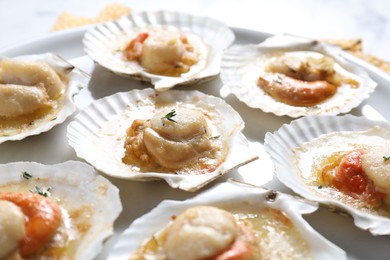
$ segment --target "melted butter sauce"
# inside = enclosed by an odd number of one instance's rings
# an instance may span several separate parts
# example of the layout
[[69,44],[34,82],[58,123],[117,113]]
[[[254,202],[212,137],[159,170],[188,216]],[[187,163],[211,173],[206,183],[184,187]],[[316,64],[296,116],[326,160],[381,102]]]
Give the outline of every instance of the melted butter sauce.
[[[18,134],[38,127],[48,122],[56,119],[61,110],[64,106],[66,101],[66,97],[67,87],[65,87],[62,91],[59,96],[54,99],[50,99],[49,103],[44,105],[32,113],[15,117],[6,117],[0,116],[0,137],[5,136],[9,136]],[[60,71],[55,71],[65,86],[69,85],[69,80],[67,74],[66,76],[67,71],[62,72]],[[73,69],[72,67],[67,69]]]
[[42,106],[41,108],[32,113],[26,115],[22,115],[17,117],[13,117],[9,118],[0,116],[0,136],[9,136],[18,134],[23,132],[29,130],[33,129],[48,122],[56,119],[58,114],[63,106],[64,97],[58,98],[60,99],[50,101],[50,104]]
[[315,189],[321,194],[326,196],[332,199],[334,199],[360,210],[369,213],[383,216],[390,217],[390,207],[383,203],[379,205],[374,205],[361,198],[361,196],[351,196],[341,190],[336,188],[332,183],[332,174],[326,174],[326,172],[335,172],[339,166],[343,158],[348,152],[335,152],[329,156],[324,158],[319,164],[313,167],[312,171],[316,179],[316,182],[310,185],[316,185]]
[[[204,152],[195,160],[191,159],[186,163],[185,167],[175,170],[161,166],[151,158],[146,162],[141,162],[140,159],[134,156],[130,156],[126,154],[122,161],[131,166],[135,170],[141,172],[151,172],[170,173],[192,175],[206,174],[214,171],[223,163],[228,151],[228,146],[225,139],[216,125],[219,119],[214,115],[206,110],[201,110],[207,122],[207,125],[210,131],[207,135],[211,143],[212,149]],[[156,112],[160,109],[165,109],[170,110],[169,108],[171,104],[160,103],[156,105],[157,109]],[[193,108],[190,104],[181,103],[171,107],[173,109],[180,107]],[[139,150],[144,149],[143,153],[147,153],[144,147],[142,145]],[[136,135],[143,135],[142,130]],[[144,120],[143,124],[147,124],[145,120]]]

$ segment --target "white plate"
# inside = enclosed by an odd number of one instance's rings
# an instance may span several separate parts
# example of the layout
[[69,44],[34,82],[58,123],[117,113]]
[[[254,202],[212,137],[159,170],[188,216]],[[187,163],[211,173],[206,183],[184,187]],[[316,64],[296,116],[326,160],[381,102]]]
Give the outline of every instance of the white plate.
[[[92,101],[112,94],[146,86],[137,81],[114,75],[103,68],[95,65],[85,55],[81,41],[84,34],[88,27],[77,29],[51,34],[46,37],[36,39],[8,49],[0,51],[0,56],[12,56],[48,52],[54,52],[70,60],[71,63],[93,75],[88,89],[82,90],[76,100],[76,105],[80,110]],[[390,242],[390,236],[373,236],[368,232],[356,228],[350,218],[340,216],[325,209],[321,209],[316,212],[305,217],[316,230],[347,252],[349,259],[388,259],[388,246]],[[167,199],[183,200],[198,194],[171,189],[165,182],[132,182],[111,178],[107,178],[120,189],[120,193],[124,208],[122,213],[115,224],[115,235],[107,241],[103,251],[97,259],[106,259],[108,253],[118,239],[118,235],[135,219],[151,210],[161,201]],[[78,160],[73,149],[68,145],[66,135],[66,127],[73,117],[66,120],[63,124],[46,133],[15,142],[7,142],[0,145],[0,163],[20,161],[34,161],[48,164],[59,163],[68,160]],[[376,68],[350,55],[344,54],[347,59],[365,68],[371,77],[378,82],[378,87],[371,97],[360,106],[351,112],[356,115],[365,115],[372,119],[390,119],[390,111],[388,104],[390,97],[390,76]],[[240,113],[246,124],[244,131],[249,140],[262,143],[266,132],[277,130],[284,123],[292,121],[287,117],[277,117],[246,106],[232,95],[228,95],[225,99],[232,107]],[[249,172],[252,168],[253,175],[247,175],[233,172],[220,180],[222,181],[229,177],[243,178],[254,183],[262,184],[272,179],[273,175],[270,171],[273,167],[269,165],[263,166],[256,165],[243,169]],[[257,43],[271,35],[265,33],[233,28],[236,35],[236,43],[242,44]],[[189,89],[197,89],[208,94],[226,97],[225,87],[220,90],[222,82],[218,79]],[[292,192],[275,179],[264,186],[286,192]]]

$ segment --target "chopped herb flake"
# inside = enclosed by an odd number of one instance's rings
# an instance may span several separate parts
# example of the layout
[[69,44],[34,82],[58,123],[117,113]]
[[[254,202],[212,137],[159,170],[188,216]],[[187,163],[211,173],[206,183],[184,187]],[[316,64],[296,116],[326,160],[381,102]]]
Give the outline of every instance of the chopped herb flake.
[[274,80],[275,83],[281,85],[282,84],[282,80],[281,82],[278,78],[277,80]]
[[281,76],[277,75],[277,79],[274,80],[274,83],[281,85],[283,81],[283,78]]
[[45,188],[41,188],[37,186],[36,185],[34,190],[30,190],[30,192],[41,195],[45,197],[47,197],[51,195],[50,190],[53,188],[49,187]]
[[320,185],[319,184],[318,189],[322,189],[323,187],[324,186]]
[[31,179],[33,176],[26,171],[23,171],[22,173],[22,177],[25,179]]
[[384,161],[386,161],[390,159],[390,156],[383,156],[382,159],[383,157]]
[[220,135],[216,135],[218,136],[213,136],[208,139],[212,140],[215,140],[220,138]]

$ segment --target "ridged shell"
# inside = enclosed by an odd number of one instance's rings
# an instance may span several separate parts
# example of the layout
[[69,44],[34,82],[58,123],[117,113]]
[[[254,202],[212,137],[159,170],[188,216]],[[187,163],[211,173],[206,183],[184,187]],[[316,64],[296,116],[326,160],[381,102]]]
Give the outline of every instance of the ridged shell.
[[164,201],[151,211],[133,222],[128,229],[123,232],[108,258],[110,260],[117,260],[126,259],[139,248],[145,239],[149,239],[151,235],[157,233],[165,227],[174,215],[176,216],[188,208],[195,206],[206,205],[215,206],[230,205],[253,205],[256,207],[270,207],[281,210],[285,213],[302,235],[308,242],[314,259],[346,259],[345,252],[328,241],[318,233],[302,218],[301,214],[308,214],[313,212],[319,207],[316,204],[294,198],[289,195],[239,183],[233,182],[228,182],[219,184],[193,198],[183,201]]
[[[13,185],[18,190],[26,192],[30,192],[36,186],[43,188],[51,187],[50,196],[59,202],[60,205],[65,208],[67,214],[71,211],[78,213],[77,217],[78,223],[72,223],[72,225],[84,225],[84,232],[80,233],[80,238],[72,242],[72,248],[68,256],[72,259],[94,259],[102,249],[103,243],[113,232],[113,223],[119,215],[122,210],[122,206],[119,195],[119,190],[106,179],[98,175],[92,167],[84,163],[73,161],[68,161],[60,164],[47,165],[31,162],[19,162],[0,165],[0,191],[7,191],[6,185]],[[22,172],[28,172],[33,177],[28,179],[24,178]],[[83,212],[87,214],[79,214]]]
[[[304,184],[304,176],[310,176],[308,172],[301,172],[298,165],[297,159],[294,153],[295,149],[309,143],[314,139],[324,134],[349,131],[365,131],[374,127],[374,126],[382,128],[386,133],[390,127],[389,122],[367,120],[365,117],[358,117],[349,115],[343,116],[314,116],[301,118],[293,121],[288,125],[283,125],[280,129],[273,133],[267,133],[265,139],[265,147],[275,164],[276,175],[279,180],[298,194],[306,198],[323,204],[333,209],[335,208],[340,211],[349,213],[354,219],[355,225],[361,229],[368,230],[375,235],[379,235],[390,234],[390,219],[382,216],[367,213],[345,204],[335,199],[333,199],[319,193],[318,186],[309,186]],[[308,158],[306,164],[312,164]],[[386,139],[389,139],[388,134]]]
[[55,111],[45,116],[44,120],[36,120],[21,131],[17,129],[0,130],[0,143],[12,140],[21,140],[29,136],[36,135],[48,131],[57,125],[62,123],[75,111],[74,96],[84,87],[88,84],[89,76],[85,73],[79,70],[59,56],[52,53],[46,53],[44,54],[30,55],[15,57],[14,59],[37,62],[44,62],[51,66],[54,70],[67,78],[68,82],[66,90],[62,97],[59,98],[57,105],[60,109],[55,109]]
[[[114,177],[142,181],[164,179],[171,187],[191,191],[198,189],[234,168],[254,160],[258,157],[250,148],[247,140],[241,132],[244,127],[244,123],[238,113],[223,100],[197,91],[180,91],[158,92],[152,89],[144,89],[115,94],[96,101],[81,111],[69,125],[67,134],[69,143],[76,151],[77,156],[84,159],[103,172]],[[134,119],[150,119],[157,103],[162,104],[178,104],[182,103],[204,109],[212,109],[211,113],[219,117],[218,122],[213,122],[225,138],[228,151],[222,163],[212,172],[205,174],[192,175],[154,172],[142,172],[129,165],[123,163],[121,159],[124,155],[124,143],[127,129],[132,123]],[[100,134],[104,125],[106,130]]]
[[[128,76],[143,81],[151,82],[157,90],[166,90],[177,85],[199,83],[210,79],[219,74],[222,51],[226,48],[233,42],[235,37],[233,32],[227,26],[220,22],[210,18],[191,15],[177,12],[163,11],[156,12],[145,12],[135,13],[127,17],[124,17],[116,21],[105,23],[97,26],[86,32],[83,41],[85,51],[93,60],[102,66],[120,75]],[[175,77],[161,76],[145,72],[141,67],[123,59],[121,54],[122,50],[139,32],[154,28],[153,29],[175,28],[184,33],[192,33],[199,37],[205,44],[207,48],[207,52],[204,58],[198,64],[205,64],[200,67],[195,64],[193,69],[179,77]]]
[[[273,113],[279,116],[287,115],[294,118],[297,117],[311,115],[336,115],[340,113],[345,113],[356,107],[374,91],[377,83],[372,80],[364,70],[352,64],[344,59],[340,49],[320,43],[314,40],[286,35],[279,35],[269,38],[257,45],[235,45],[226,50],[223,55],[221,66],[221,77],[224,84],[229,87],[232,92],[240,100],[253,108],[258,108],[267,113]],[[294,51],[310,51],[317,52],[332,58],[344,69],[358,77],[361,85],[357,88],[353,88],[347,84],[338,87],[336,94],[332,97],[317,105],[308,107],[303,107],[293,106],[277,101],[262,90],[256,83],[259,76],[264,66],[267,55],[272,55],[273,52],[291,52]]]

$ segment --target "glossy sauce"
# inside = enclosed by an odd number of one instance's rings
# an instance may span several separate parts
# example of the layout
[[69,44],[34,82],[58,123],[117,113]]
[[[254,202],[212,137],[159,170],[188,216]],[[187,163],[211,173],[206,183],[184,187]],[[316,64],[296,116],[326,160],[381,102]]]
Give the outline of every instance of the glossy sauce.
[[376,190],[373,183],[368,178],[364,172],[362,165],[362,157],[365,153],[363,149],[356,149],[342,156],[334,158],[334,160],[329,162],[323,169],[320,180],[320,183],[327,186],[329,185],[350,196],[364,201],[370,205],[377,206],[381,205],[385,196],[386,195]]
[[[175,169],[161,165],[153,157],[148,151],[145,146],[144,130],[148,127],[150,128],[150,120],[141,120],[137,119],[133,121],[132,125],[126,130],[126,137],[124,145],[125,153],[122,162],[137,168],[141,172],[155,172],[170,173],[174,172],[178,174],[194,175],[205,174],[212,172],[222,164],[228,150],[226,148],[227,144],[225,143],[224,138],[217,128],[213,126],[212,118],[207,115],[207,113],[203,113],[203,115],[209,123],[206,124],[213,129],[209,133],[205,130],[204,134],[210,143],[210,147],[207,149],[196,154],[197,157],[193,158],[186,158],[182,166]],[[177,143],[190,143],[194,141],[191,139],[184,139]],[[167,121],[167,127],[171,122]],[[178,136],[177,140],[181,140],[180,136]],[[175,153],[170,152],[173,157]],[[173,124],[181,124],[177,122]],[[192,150],[196,150],[194,147]]]
[[[146,71],[150,73],[165,76],[169,76],[178,77],[182,75],[180,74],[186,73],[190,70],[191,66],[198,62],[197,57],[198,55],[186,36],[179,36],[178,40],[179,40],[185,51],[183,55],[177,59],[168,58],[160,60],[157,56],[161,56],[161,48],[165,48],[165,51],[169,50],[170,46],[160,46],[156,45],[152,47],[153,51],[154,51],[153,55],[155,58],[155,63],[161,66],[153,66],[152,68],[143,63],[143,52],[145,41],[149,38],[155,38],[153,32],[148,33],[146,32],[142,32],[133,39],[124,47],[123,54],[124,58],[128,61],[134,61],[139,62],[141,66],[143,66]],[[168,45],[169,43],[163,43]]]

